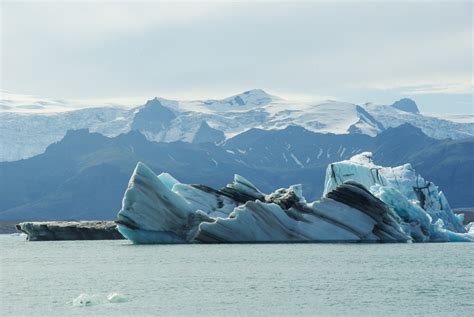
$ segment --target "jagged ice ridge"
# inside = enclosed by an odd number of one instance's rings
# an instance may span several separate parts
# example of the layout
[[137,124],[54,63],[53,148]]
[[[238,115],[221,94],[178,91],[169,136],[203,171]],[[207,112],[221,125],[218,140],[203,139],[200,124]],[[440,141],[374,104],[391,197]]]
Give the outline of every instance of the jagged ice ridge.
[[330,164],[327,169],[324,195],[320,200],[309,203],[303,198],[301,185],[293,185],[286,189],[279,189],[270,194],[264,194],[242,176],[235,175],[234,182],[219,190],[202,185],[182,184],[167,173],[157,175],[142,163],[138,163],[123,198],[123,205],[117,216],[118,231],[134,243],[239,243],[335,241],[352,242],[381,242],[474,241],[473,237],[462,224],[462,218],[454,215],[446,199],[436,186],[418,176],[409,164],[393,168],[385,168],[373,164],[370,153],[365,152],[346,161]]

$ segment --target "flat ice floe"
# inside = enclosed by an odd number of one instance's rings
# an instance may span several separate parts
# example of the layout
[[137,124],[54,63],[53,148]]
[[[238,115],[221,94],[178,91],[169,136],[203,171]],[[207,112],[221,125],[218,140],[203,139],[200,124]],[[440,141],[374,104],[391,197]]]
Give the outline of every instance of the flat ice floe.
[[191,243],[196,242],[213,243],[316,242],[383,242],[474,241],[473,237],[462,224],[462,218],[454,215],[443,193],[432,183],[426,181],[414,171],[409,164],[393,168],[387,168],[375,165],[372,161],[371,153],[363,153],[345,161],[330,164],[327,169],[324,194],[320,200],[309,203],[303,198],[301,185],[293,185],[286,189],[279,189],[270,194],[264,194],[242,176],[235,175],[233,182],[220,190],[213,189],[203,185],[182,184],[167,173],[157,175],[142,163],[138,163],[131,178],[123,199],[123,205],[116,219],[119,232],[134,243]]

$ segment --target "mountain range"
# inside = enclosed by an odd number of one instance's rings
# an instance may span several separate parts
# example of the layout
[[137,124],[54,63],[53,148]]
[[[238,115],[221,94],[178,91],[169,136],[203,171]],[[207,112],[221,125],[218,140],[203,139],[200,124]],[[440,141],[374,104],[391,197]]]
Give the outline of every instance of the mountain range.
[[291,126],[300,126],[311,132],[341,134],[360,134],[374,137],[389,128],[408,123],[419,128],[427,135],[436,139],[450,139],[457,140],[474,136],[474,116],[469,116],[441,118],[420,113],[416,103],[409,99],[402,99],[391,105],[382,105],[369,103],[356,104],[331,100],[315,101],[288,100],[271,95],[260,89],[255,89],[233,96],[218,100],[211,99],[205,100],[183,101],[155,98],[138,107],[115,105],[96,107],[90,105],[83,109],[78,109],[75,104],[57,100],[36,100],[32,99],[17,101],[6,98],[0,100],[0,161],[12,161],[28,158],[43,153],[50,144],[60,141],[70,129],[86,129],[109,137],[113,137],[136,130],[141,132],[149,141],[164,142],[212,143],[220,144],[253,128],[264,130],[281,130]]
[[[252,181],[262,192],[268,192],[276,188],[301,183],[306,197],[312,200],[321,197],[326,167],[332,162],[347,159],[358,153],[372,150],[376,164],[391,166],[409,163],[425,178],[436,183],[444,192],[453,207],[473,206],[474,137],[441,140],[428,136],[419,128],[407,123],[394,128],[384,128],[376,133],[346,133],[340,134],[316,132],[300,125],[288,124],[280,129],[252,128],[231,137],[205,120],[201,120],[191,140],[184,141],[160,142],[151,141],[140,129],[144,129],[155,136],[173,131],[169,124],[179,118],[183,123],[183,113],[176,117],[176,112],[163,110],[163,102],[154,99],[144,109],[152,111],[131,122],[134,128],[111,138],[85,129],[69,130],[61,140],[48,146],[42,154],[26,159],[10,162],[0,162],[1,191],[0,208],[0,220],[93,219],[113,219],[120,208],[121,200],[131,174],[137,162],[142,161],[157,172],[168,172],[184,183],[201,183],[218,189],[231,181],[234,173],[242,175]],[[354,106],[354,113],[360,113],[363,122],[358,127],[377,129],[377,117],[369,116]],[[230,103],[238,107],[247,100],[234,98]],[[268,100],[264,98],[253,101],[265,104]],[[220,107],[221,103],[217,102],[209,107]],[[149,126],[149,120],[157,123]]]

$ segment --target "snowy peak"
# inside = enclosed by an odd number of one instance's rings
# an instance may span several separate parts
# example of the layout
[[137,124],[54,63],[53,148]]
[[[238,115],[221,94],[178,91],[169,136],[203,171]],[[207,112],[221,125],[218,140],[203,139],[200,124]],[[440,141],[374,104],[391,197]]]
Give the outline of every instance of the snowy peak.
[[[158,97],[147,101],[143,106],[133,108],[111,104],[98,107],[98,104],[91,104],[86,108],[74,109],[79,103],[68,101],[52,101],[46,104],[45,100],[5,98],[0,100],[0,124],[2,131],[0,142],[9,151],[0,151],[0,161],[10,161],[33,156],[43,152],[49,145],[62,139],[68,129],[89,128],[91,132],[96,132],[111,137],[137,129],[149,140],[159,142],[172,142],[176,141],[220,143],[223,131],[226,140],[253,128],[268,130],[280,130],[292,125],[300,126],[312,132],[340,134],[365,134],[373,137],[390,127],[397,127],[407,122],[419,128],[427,135],[439,139],[451,138],[456,139],[474,136],[474,122],[470,116],[457,121],[420,114],[415,103],[409,99],[402,99],[392,105],[369,104],[357,105],[347,102],[320,100],[308,101],[284,99],[273,96],[260,89],[254,89],[220,100],[170,100]],[[46,109],[41,110],[34,107],[44,105]],[[29,111],[21,107],[26,105]]]
[[360,106],[356,105],[355,108],[358,117],[358,121],[350,126],[347,131],[352,134],[356,133],[361,134],[366,134],[372,136],[374,136],[384,130],[384,126],[371,115],[363,108]]
[[[429,116],[419,113],[415,103],[408,99],[401,99],[402,103],[398,103],[398,105],[404,104],[403,111],[391,105],[386,105],[368,104],[364,105],[364,109],[372,115],[377,120],[382,123],[385,128],[401,126],[404,123],[408,123],[421,129],[426,135],[439,139],[444,139],[448,138],[457,139],[465,138],[474,136],[474,122],[467,120],[463,122],[458,122]],[[411,104],[411,108],[406,106]],[[396,102],[394,105],[398,107]]]
[[399,110],[411,113],[419,113],[419,110],[415,102],[411,99],[407,98],[402,98],[404,99],[401,99],[392,104],[391,107],[395,108]]
[[223,106],[239,107],[252,106],[263,106],[268,104],[272,102],[276,98],[268,94],[262,89],[255,89],[247,91],[240,94],[236,95],[220,100],[208,100],[203,103],[210,105],[215,105],[219,104]]

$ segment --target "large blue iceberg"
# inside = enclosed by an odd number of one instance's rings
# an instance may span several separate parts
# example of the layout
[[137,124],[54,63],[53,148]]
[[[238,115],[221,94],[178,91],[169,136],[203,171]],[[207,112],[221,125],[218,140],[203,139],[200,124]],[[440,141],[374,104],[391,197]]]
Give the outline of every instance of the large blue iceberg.
[[474,241],[474,236],[470,235],[462,223],[462,218],[453,213],[444,195],[433,183],[425,181],[409,164],[393,168],[377,166],[372,161],[372,154],[367,152],[355,156],[349,160],[330,164],[327,169],[324,194],[320,200],[309,203],[303,198],[301,185],[293,185],[286,189],[279,189],[270,194],[264,194],[242,176],[236,175],[232,183],[219,190],[202,185],[184,185],[167,173],[157,175],[141,162],[137,164],[124,196],[122,208],[118,213],[116,222],[120,233],[135,244],[155,243],[245,243],[290,242],[419,242]]

